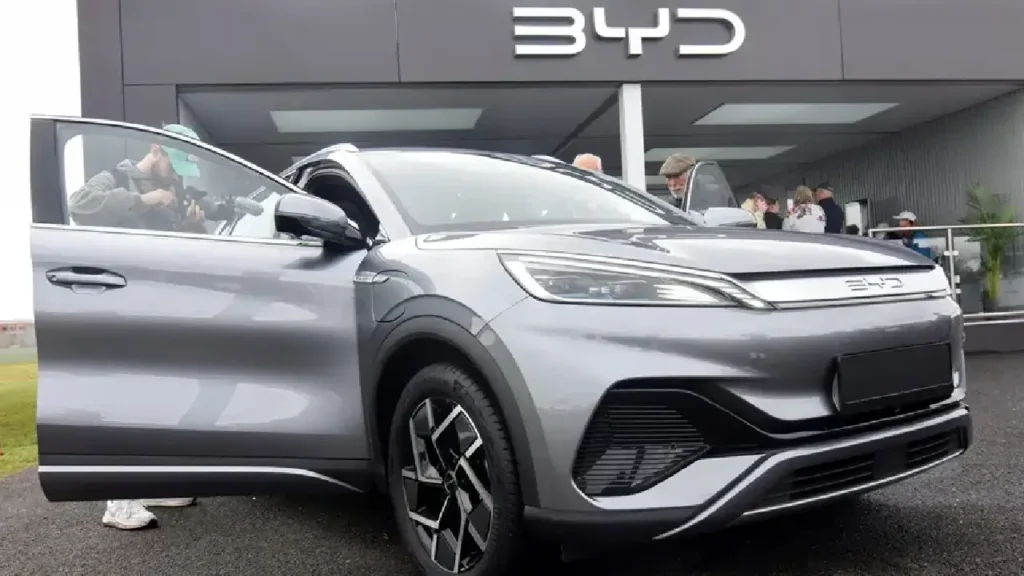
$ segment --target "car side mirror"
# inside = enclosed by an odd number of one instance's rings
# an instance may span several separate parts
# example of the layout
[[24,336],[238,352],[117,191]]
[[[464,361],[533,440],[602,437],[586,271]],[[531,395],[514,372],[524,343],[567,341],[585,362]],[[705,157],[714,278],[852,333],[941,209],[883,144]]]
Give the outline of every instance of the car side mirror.
[[326,242],[344,243],[362,239],[360,233],[351,225],[347,216],[343,209],[336,205],[318,197],[306,194],[290,193],[282,196],[275,206],[275,223],[277,230],[297,237],[310,236],[320,238]]
[[713,227],[733,227],[756,228],[757,222],[753,214],[741,208],[731,207],[712,207],[705,210],[702,215],[706,226]]

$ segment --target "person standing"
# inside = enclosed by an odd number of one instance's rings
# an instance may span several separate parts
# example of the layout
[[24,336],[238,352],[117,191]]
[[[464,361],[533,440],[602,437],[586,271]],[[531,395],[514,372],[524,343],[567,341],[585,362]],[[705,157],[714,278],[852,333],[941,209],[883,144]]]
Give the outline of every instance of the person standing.
[[767,207],[764,197],[759,194],[754,194],[743,202],[741,208],[751,214],[755,221],[757,229],[766,229],[764,217]]
[[930,259],[932,258],[932,252],[930,248],[926,246],[922,246],[919,241],[925,239],[926,235],[923,232],[911,229],[916,225],[917,217],[913,212],[907,211],[903,211],[892,218],[898,221],[898,227],[901,229],[897,237],[901,240],[904,246]]
[[785,220],[783,224],[783,230],[812,233],[825,233],[826,223],[826,216],[821,206],[815,203],[814,193],[807,186],[799,186],[795,192],[793,210]]
[[[199,177],[198,164],[183,151],[154,143],[150,145],[146,155],[139,160],[125,159],[110,169],[99,172],[69,196],[68,207],[72,221],[80,225],[182,232],[205,233],[206,214],[198,204],[181,198],[183,177]],[[181,124],[166,125],[163,130],[198,140],[198,134]]]
[[784,221],[780,214],[780,208],[778,200],[772,197],[765,197],[766,209],[764,212],[763,217],[766,229],[771,229],[782,230]]
[[[126,159],[111,169],[100,171],[69,196],[69,213],[76,224],[180,232],[205,233],[204,223],[206,215],[198,203],[178,197],[183,188],[183,177],[199,177],[199,165],[189,154],[170,145],[153,143],[144,157],[137,161]],[[108,500],[102,519],[102,525],[123,530],[133,530],[148,527],[157,520],[147,507],[184,507],[194,505],[195,497],[175,498],[120,500]],[[166,131],[199,141],[198,135],[186,126],[174,124],[162,127]]]
[[659,170],[659,175],[665,178],[667,186],[672,197],[672,203],[678,208],[683,208],[688,181],[693,168],[696,164],[696,158],[684,155],[679,152],[668,157]]
[[844,214],[842,208],[839,207],[833,196],[834,188],[827,182],[823,182],[816,187],[815,193],[818,205],[822,208],[826,218],[825,233],[838,234],[842,234],[844,230]]

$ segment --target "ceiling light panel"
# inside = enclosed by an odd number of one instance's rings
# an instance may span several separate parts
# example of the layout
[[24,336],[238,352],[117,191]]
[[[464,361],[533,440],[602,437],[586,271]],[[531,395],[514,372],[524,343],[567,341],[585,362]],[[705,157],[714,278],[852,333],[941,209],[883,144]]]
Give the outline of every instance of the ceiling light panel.
[[899,105],[895,103],[779,103],[775,104],[724,104],[695,122],[694,125],[715,126],[758,125],[832,125],[853,124]]
[[366,110],[291,110],[271,111],[270,114],[279,132],[284,133],[353,133],[376,132],[423,131],[473,130],[483,111],[478,108],[434,108],[432,109]]
[[679,153],[693,157],[699,160],[735,161],[750,160],[761,160],[771,158],[794,148],[796,146],[752,146],[748,147],[707,147],[685,148],[654,148],[645,153],[645,162],[662,162],[673,154]]

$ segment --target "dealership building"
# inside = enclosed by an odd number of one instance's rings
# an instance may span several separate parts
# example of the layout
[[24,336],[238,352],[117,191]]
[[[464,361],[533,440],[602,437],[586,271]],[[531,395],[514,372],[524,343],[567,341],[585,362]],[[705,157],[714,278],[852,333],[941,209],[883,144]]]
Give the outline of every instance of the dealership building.
[[966,215],[966,191],[976,183],[1005,196],[1018,213],[1024,213],[1024,6],[1021,0],[685,0],[673,5],[654,0],[524,0],[78,0],[82,115],[153,125],[174,122],[188,123],[211,143],[274,171],[327,144],[350,142],[358,146],[444,146],[551,155],[568,160],[585,151],[602,157],[606,171],[658,194],[664,188],[656,173],[664,158],[677,150],[719,162],[737,193],[757,190],[783,197],[798,185],[830,181],[850,220],[868,229],[905,209],[916,213],[922,225],[952,225]]

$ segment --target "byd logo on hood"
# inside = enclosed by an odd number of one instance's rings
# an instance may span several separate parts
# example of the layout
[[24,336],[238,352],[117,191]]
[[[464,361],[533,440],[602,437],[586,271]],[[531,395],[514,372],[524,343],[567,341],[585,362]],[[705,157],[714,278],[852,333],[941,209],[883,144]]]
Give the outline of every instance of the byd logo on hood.
[[[571,24],[555,25],[514,25],[515,56],[571,56],[581,53],[586,46],[586,16],[579,9],[564,7],[513,7],[513,20],[569,21]],[[670,33],[673,20],[670,8],[658,8],[656,14],[656,26],[647,28],[639,27],[616,27],[608,25],[605,8],[593,8],[593,31],[599,38],[626,40],[628,57],[637,57],[643,54],[643,41],[665,39]],[[746,33],[745,25],[735,13],[722,9],[677,8],[674,14],[674,20],[722,21],[732,29],[732,38],[727,44],[697,45],[679,44],[678,56],[718,56],[730,54],[738,50],[745,41]],[[537,44],[519,43],[519,39],[565,40],[569,42]]]

